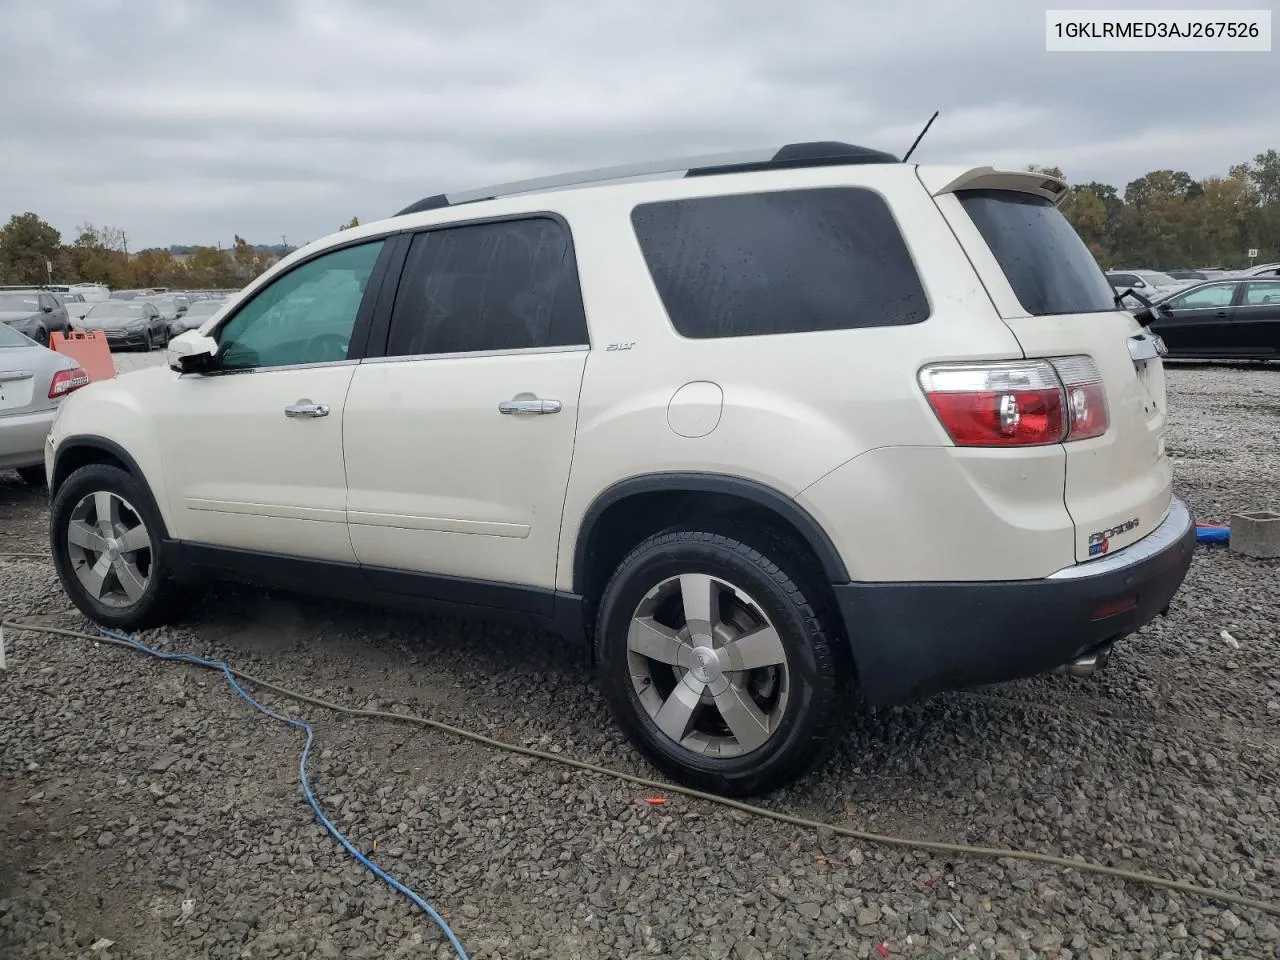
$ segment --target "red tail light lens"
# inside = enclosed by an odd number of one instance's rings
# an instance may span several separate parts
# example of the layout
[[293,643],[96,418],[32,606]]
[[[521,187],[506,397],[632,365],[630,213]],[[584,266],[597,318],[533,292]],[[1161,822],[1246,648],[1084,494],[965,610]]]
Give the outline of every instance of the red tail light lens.
[[1059,358],[1052,362],[1065,388],[1069,418],[1068,441],[1086,439],[1103,435],[1109,427],[1109,414],[1100,372],[1092,358],[1085,356]]
[[1052,366],[1046,361],[1015,361],[984,364],[947,364],[927,367],[919,374],[920,383],[934,411],[956,445],[970,447],[1000,447],[1054,444],[1063,441],[1067,420],[1063,388]]
[[48,394],[49,399],[56,399],[64,396],[90,383],[90,379],[86,371],[79,367],[57,371],[52,378]]
[[918,379],[933,410],[957,447],[1007,447],[1044,445],[1102,436],[1109,428],[1109,415],[1101,375],[1091,356],[1077,356],[1048,360],[1005,361],[975,364],[941,364],[924,367]]

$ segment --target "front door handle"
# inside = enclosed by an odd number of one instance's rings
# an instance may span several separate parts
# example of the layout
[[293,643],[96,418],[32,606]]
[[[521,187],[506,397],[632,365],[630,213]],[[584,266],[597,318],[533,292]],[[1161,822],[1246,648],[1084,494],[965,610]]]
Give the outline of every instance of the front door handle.
[[329,414],[329,405],[320,403],[314,403],[305,399],[285,407],[285,416],[289,418],[315,418],[324,417]]
[[1228,316],[1228,310],[1218,310],[1216,313],[1216,317],[1220,318],[1224,318]]
[[499,402],[498,409],[500,413],[509,415],[522,414],[537,414],[542,415],[559,413],[562,408],[561,402],[557,400],[534,399],[514,399]]

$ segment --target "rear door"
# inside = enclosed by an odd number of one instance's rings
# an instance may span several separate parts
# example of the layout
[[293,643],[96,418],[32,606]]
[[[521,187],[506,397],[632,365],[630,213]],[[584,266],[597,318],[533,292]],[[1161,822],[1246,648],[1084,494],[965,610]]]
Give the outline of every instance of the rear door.
[[1035,174],[998,172],[985,168],[961,172],[936,167],[931,176],[925,168],[920,175],[970,257],[995,306],[1029,358],[1088,357],[1103,383],[1110,423],[1104,435],[1062,444],[1066,454],[1064,501],[1075,525],[1077,562],[1119,549],[1143,537],[1165,519],[1172,497],[1171,470],[1165,454],[1166,409],[1163,364],[1138,339],[1144,331],[1134,316],[1116,305],[1114,291],[1084,243],[1055,206],[1065,189],[1061,182]]
[[1274,280],[1252,280],[1245,283],[1243,293],[1235,310],[1232,324],[1234,337],[1247,355],[1268,358],[1280,357],[1280,279]]
[[[569,227],[557,217],[541,214],[493,222],[435,228],[415,234],[408,248],[387,326],[375,327],[370,355],[357,369],[346,402],[343,423],[350,539],[368,583],[386,592],[468,601],[467,580],[545,588],[546,614],[555,582],[560,528],[575,439],[579,396],[588,353],[588,338]],[[512,606],[527,604],[527,591],[509,592]],[[485,602],[503,604],[490,590]]]
[[1234,281],[1208,284],[1175,296],[1160,304],[1164,316],[1153,324],[1153,329],[1163,337],[1171,355],[1191,357],[1233,356],[1239,347],[1231,324],[1235,309],[1233,305],[1239,284]]

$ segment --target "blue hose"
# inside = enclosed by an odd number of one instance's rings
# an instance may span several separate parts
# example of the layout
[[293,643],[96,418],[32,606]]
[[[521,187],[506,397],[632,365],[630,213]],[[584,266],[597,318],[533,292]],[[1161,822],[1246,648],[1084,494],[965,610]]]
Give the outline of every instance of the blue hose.
[[305,731],[306,739],[299,766],[299,775],[303,793],[319,821],[353,858],[392,888],[405,896],[427,915],[444,934],[461,960],[469,960],[463,946],[440,914],[425,900],[360,853],[350,841],[323,813],[312,791],[307,771],[307,765],[314,738],[313,728],[309,723],[276,713],[262,705],[241,686],[225,661],[208,659],[191,654],[168,653],[151,648],[131,636],[99,626],[99,630],[104,636],[126,643],[139,651],[164,661],[180,662],[220,670],[227,681],[237,694],[258,711],[275,720]]
[[1200,543],[1228,543],[1230,536],[1229,527],[1197,524],[1196,531],[1196,540]]

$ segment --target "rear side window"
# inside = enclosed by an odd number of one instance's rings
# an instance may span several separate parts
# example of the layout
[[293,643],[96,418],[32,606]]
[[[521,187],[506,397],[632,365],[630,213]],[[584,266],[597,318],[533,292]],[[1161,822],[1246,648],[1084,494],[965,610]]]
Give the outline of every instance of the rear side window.
[[979,190],[957,192],[958,198],[995,257],[1024,310],[1033,316],[1114,311],[1116,307],[1114,291],[1087,247],[1058,209],[1047,199],[1014,191]]
[[675,330],[687,338],[724,338],[910,324],[928,319],[928,301],[902,236],[885,201],[873,191],[856,188],[819,189],[699,198],[642,204],[633,210],[632,220],[647,266]]
[[407,255],[392,314],[387,356],[405,356],[584,345],[589,342],[568,228],[555,219],[540,217],[434,230],[415,235]]
[[1251,282],[1247,284],[1244,301],[1245,305],[1269,305],[1280,306],[1280,281],[1269,281],[1265,282]]

